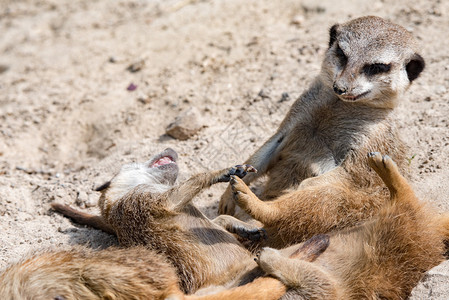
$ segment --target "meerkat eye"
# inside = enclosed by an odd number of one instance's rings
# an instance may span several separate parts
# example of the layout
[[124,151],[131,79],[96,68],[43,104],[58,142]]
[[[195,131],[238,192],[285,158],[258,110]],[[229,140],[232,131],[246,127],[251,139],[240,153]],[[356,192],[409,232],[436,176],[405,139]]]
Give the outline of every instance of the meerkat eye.
[[366,65],[363,67],[363,71],[367,76],[371,76],[382,73],[386,73],[390,71],[391,67],[391,64],[388,64],[376,63],[374,64]]
[[344,66],[346,65],[348,59],[344,52],[343,51],[340,47],[338,44],[335,53],[337,57],[338,58],[341,65]]

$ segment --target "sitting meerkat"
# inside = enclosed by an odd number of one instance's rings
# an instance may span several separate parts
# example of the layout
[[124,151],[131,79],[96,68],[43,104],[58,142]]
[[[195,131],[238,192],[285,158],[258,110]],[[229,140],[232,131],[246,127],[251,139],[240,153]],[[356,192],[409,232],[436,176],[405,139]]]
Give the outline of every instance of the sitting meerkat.
[[[121,246],[126,247],[144,246],[163,255],[173,266],[179,278],[181,291],[190,294],[195,292],[208,293],[240,286],[236,293],[242,292],[243,286],[264,275],[263,271],[258,268],[252,253],[242,246],[235,236],[222,227],[222,216],[212,221],[202,214],[190,201],[204,189],[218,182],[228,182],[233,174],[242,177],[255,169],[247,165],[238,166],[220,171],[198,174],[180,184],[175,184],[178,175],[177,154],[173,149],[167,149],[146,162],[124,165],[112,179],[97,189],[102,192],[99,201],[101,216],[96,216],[80,212],[64,205],[53,203],[51,207],[81,224],[86,224],[116,235]],[[278,299],[285,291],[285,286],[277,280],[268,277],[258,279],[257,283],[246,289],[254,294],[251,299]],[[267,296],[260,296],[265,292]]]
[[370,169],[365,159],[366,152],[378,151],[390,154],[403,172],[406,164],[404,146],[398,135],[394,119],[394,110],[402,94],[419,75],[425,66],[424,60],[417,52],[417,44],[411,33],[402,27],[378,17],[368,16],[332,26],[330,33],[329,47],[325,55],[320,74],[293,105],[275,134],[245,162],[257,168],[258,173],[249,174],[242,180],[247,184],[262,175],[267,174],[268,178],[261,198],[269,201],[263,202],[251,193],[242,198],[239,194],[234,200],[231,188],[227,189],[220,200],[219,213],[234,215],[235,202],[253,218],[262,222],[268,234],[265,245],[280,248],[302,241],[316,234],[352,226],[376,213],[388,197],[388,193],[377,176]]
[[78,247],[69,250],[57,251],[45,251],[38,253],[10,266],[0,274],[0,293],[2,299],[17,300],[39,300],[120,299],[147,300],[152,299],[183,300],[217,300],[234,299],[275,300],[282,296],[286,289],[284,285],[277,280],[269,277],[259,278],[246,285],[208,295],[199,296],[193,295],[184,295],[179,288],[179,280],[175,270],[163,255],[141,246],[121,249],[111,248],[104,250],[94,250]]
[[[412,189],[400,172],[391,158],[372,152],[369,156],[369,163],[388,187],[391,198],[384,203],[376,216],[355,227],[334,232],[327,235],[316,236],[303,244],[279,250],[271,248],[264,248],[259,252],[257,262],[263,270],[279,279],[291,289],[284,299],[406,299],[426,271],[442,262],[447,251],[445,244],[449,238],[449,213],[440,215],[433,209],[417,199]],[[305,244],[315,244],[315,248],[321,250],[322,254],[307,261],[295,258],[295,251],[303,249]],[[248,187],[238,178],[232,180],[233,187],[244,194]]]

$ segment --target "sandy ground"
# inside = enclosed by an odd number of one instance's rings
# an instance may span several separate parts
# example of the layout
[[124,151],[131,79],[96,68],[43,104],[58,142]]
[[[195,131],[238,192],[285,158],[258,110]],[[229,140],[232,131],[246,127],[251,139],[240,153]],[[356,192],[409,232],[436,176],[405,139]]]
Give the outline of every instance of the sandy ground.
[[[413,32],[422,44],[422,54],[427,63],[426,70],[406,94],[398,110],[402,136],[410,147],[410,171],[417,194],[444,210],[449,211],[449,54],[449,2],[420,0],[378,1],[306,1],[217,0],[213,1],[142,1],[0,0],[0,269],[35,249],[83,244],[104,247],[115,243],[114,239],[99,231],[77,226],[48,209],[51,201],[59,201],[93,212],[99,195],[91,190],[111,177],[122,163],[146,159],[169,145],[180,153],[181,179],[201,170],[226,167],[242,162],[273,133],[291,104],[317,74],[328,40],[328,28],[335,23],[368,14],[381,16],[397,22]],[[444,263],[429,272],[414,292],[413,299],[447,299],[449,295],[449,263]],[[204,128],[188,141],[178,141],[165,135],[165,128],[177,115],[193,106],[201,112]],[[210,217],[216,214],[218,200],[225,186],[214,187],[197,198],[196,202]],[[129,65],[141,61],[145,64],[137,73],[127,71]],[[131,83],[138,87],[133,91],[126,90]]]

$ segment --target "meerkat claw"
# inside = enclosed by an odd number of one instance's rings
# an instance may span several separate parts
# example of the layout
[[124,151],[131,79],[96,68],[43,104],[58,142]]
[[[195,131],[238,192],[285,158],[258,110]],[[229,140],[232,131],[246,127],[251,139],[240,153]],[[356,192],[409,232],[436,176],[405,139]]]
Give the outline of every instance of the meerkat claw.
[[228,170],[226,174],[222,175],[218,180],[218,182],[229,182],[232,176],[236,176],[240,178],[242,178],[246,176],[248,172],[257,172],[257,171],[253,166],[249,165],[237,165],[233,167],[232,167]]

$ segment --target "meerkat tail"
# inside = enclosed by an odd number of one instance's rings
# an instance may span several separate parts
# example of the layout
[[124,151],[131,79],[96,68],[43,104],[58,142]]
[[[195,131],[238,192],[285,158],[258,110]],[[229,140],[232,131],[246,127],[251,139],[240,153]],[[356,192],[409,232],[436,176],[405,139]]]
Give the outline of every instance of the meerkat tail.
[[116,234],[112,227],[105,222],[101,216],[94,215],[82,212],[74,209],[66,205],[61,204],[57,203],[52,203],[51,205],[54,210],[59,213],[66,217],[72,219],[76,223],[82,225],[87,225],[99,230],[101,230],[107,233],[114,235]]

